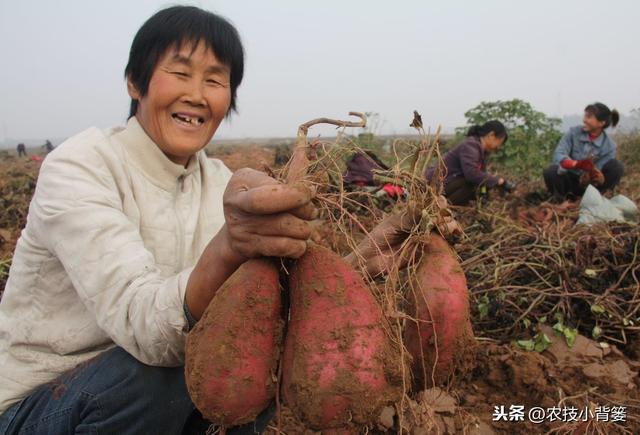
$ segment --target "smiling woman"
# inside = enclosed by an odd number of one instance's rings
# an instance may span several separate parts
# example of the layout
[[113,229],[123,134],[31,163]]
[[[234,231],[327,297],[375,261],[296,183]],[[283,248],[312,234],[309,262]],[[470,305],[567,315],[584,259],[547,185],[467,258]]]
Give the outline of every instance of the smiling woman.
[[616,126],[619,120],[619,114],[616,109],[611,110],[602,103],[597,102],[584,107],[583,126],[576,126],[570,129],[561,139],[554,152],[553,161],[543,172],[543,177],[547,188],[555,201],[560,202],[566,199],[575,199],[580,197],[585,193],[587,186],[592,185],[602,192],[615,189],[624,173],[624,168],[622,162],[616,159],[617,145],[613,138],[604,130]]
[[[246,168],[233,174],[219,161],[207,158],[203,150],[224,118],[236,109],[236,91],[243,77],[244,53],[237,30],[225,19],[195,7],[176,6],[156,13],[141,27],[134,39],[125,73],[132,102],[127,126],[103,130],[91,128],[67,140],[48,155],[42,166],[25,227],[17,244],[0,308],[0,434],[89,432],[126,434],[153,433],[204,433],[209,425],[196,411],[187,391],[183,372],[185,337],[214,298],[221,285],[249,258],[268,256],[299,258],[305,251],[310,233],[308,222],[314,216],[310,191],[302,186],[284,185],[264,174]],[[227,433],[260,430],[268,423],[269,412],[263,412],[253,424]]]
[[137,104],[135,115],[142,127],[169,159],[178,164],[186,166],[189,158],[207,144],[228,112],[231,104],[230,68],[220,63],[213,51],[201,42],[172,46],[160,59],[152,74],[148,89],[145,95],[139,92],[132,77],[128,77],[128,90],[131,97]]
[[174,8],[169,8],[153,16],[137,34],[133,42],[129,62],[125,70],[128,90],[132,100],[130,116],[136,116],[144,130],[173,162],[186,165],[190,156],[203,147],[209,142],[223,118],[236,108],[237,89],[243,77],[244,54],[236,29],[224,19],[213,14],[204,15],[196,8],[185,9],[181,16],[176,16]]
[[[211,13],[206,13],[198,8],[182,7],[176,7],[162,10],[149,19],[136,35],[132,44],[129,61],[125,69],[125,76],[143,97],[147,94],[152,76],[162,57],[172,52],[172,57],[181,52],[182,46],[186,44],[194,49],[202,42],[206,49],[215,54],[217,62],[227,68],[231,100],[229,106],[229,111],[236,111],[237,88],[243,80],[244,66],[244,51],[237,31],[226,19]],[[139,99],[132,97],[130,113],[130,117],[136,114]],[[188,54],[183,60],[190,59]]]

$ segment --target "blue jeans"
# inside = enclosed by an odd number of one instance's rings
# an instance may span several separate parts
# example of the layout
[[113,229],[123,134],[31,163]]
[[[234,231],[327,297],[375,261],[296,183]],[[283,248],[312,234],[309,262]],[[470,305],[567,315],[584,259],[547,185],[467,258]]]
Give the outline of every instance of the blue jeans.
[[[62,375],[54,381],[36,388],[29,396],[7,409],[0,417],[0,435],[19,434],[146,434],[205,434],[209,426],[192,404],[186,388],[183,367],[171,368],[152,367],[141,363],[121,348],[116,347]],[[273,405],[260,415],[255,422],[227,430],[228,434],[239,435],[261,433],[274,415]]]

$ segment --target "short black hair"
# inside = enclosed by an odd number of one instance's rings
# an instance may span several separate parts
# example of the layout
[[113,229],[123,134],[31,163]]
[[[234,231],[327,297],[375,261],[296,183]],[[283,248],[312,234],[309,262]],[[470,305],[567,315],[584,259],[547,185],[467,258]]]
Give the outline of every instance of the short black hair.
[[469,137],[469,136],[482,137],[492,132],[498,138],[504,138],[504,144],[508,139],[508,134],[506,128],[503,123],[497,120],[491,120],[481,125],[472,125],[467,132],[466,136]]
[[[195,47],[199,42],[204,42],[208,49],[212,50],[219,61],[230,68],[230,77],[231,99],[228,115],[233,111],[237,111],[236,101],[237,89],[243,79],[244,65],[244,51],[239,34],[235,27],[224,18],[211,12],[192,6],[175,6],[161,10],[148,19],[138,31],[134,38],[130,51],[129,58],[125,71],[125,78],[130,79],[141,96],[146,95],[153,72],[159,60],[167,50],[174,46],[179,49],[184,44],[191,44]],[[129,119],[135,115],[138,107],[138,100],[132,99],[130,109]]]
[[585,112],[592,114],[597,120],[601,122],[605,122],[604,129],[609,128],[607,127],[611,126],[615,127],[618,123],[620,119],[620,115],[616,109],[610,110],[609,107],[602,103],[596,102],[585,107]]

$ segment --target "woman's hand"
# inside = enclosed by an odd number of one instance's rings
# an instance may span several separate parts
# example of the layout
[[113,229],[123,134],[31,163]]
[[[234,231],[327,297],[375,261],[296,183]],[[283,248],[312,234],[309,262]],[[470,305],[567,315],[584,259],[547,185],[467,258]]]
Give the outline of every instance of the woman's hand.
[[591,171],[590,176],[591,182],[596,186],[600,186],[604,184],[605,180],[604,174],[599,170],[595,168]]
[[346,261],[355,267],[358,263],[359,259],[364,259],[364,263],[367,271],[371,276],[388,273],[396,268],[401,268],[405,266],[408,260],[408,253],[409,249],[401,249],[403,243],[407,238],[410,233],[412,227],[416,224],[415,217],[411,213],[407,213],[388,215],[362,240],[354,251],[345,257]]
[[600,186],[604,183],[605,179],[603,174],[599,169],[594,168],[593,170],[587,172],[587,171],[583,172],[579,178],[579,182],[582,187],[586,187],[590,184],[593,184],[595,186]]
[[317,216],[317,211],[311,203],[313,192],[302,184],[288,185],[280,182],[259,171],[248,169],[241,169],[235,173],[229,182],[225,191],[223,200],[224,204],[225,226],[222,231],[226,233],[225,242],[225,249],[242,260],[263,256],[298,258],[304,254],[311,231],[309,222]]
[[223,197],[225,224],[208,244],[191,274],[186,288],[186,301],[189,312],[198,320],[218,289],[235,270],[248,259],[265,256],[298,258],[304,254],[311,231],[309,223],[318,213],[311,202],[314,192],[302,185],[290,185],[284,184],[258,171],[250,169],[241,169],[234,173],[228,184]]
[[[352,265],[356,265],[359,258],[364,258],[367,271],[371,276],[388,273],[393,270],[405,268],[412,254],[414,245],[402,246],[413,228],[418,224],[422,210],[416,207],[409,206],[405,212],[387,216],[366,236],[353,253],[344,258]],[[462,229],[456,220],[452,217],[447,208],[447,201],[441,195],[438,199],[438,206],[441,211],[440,217],[435,222],[438,231],[445,236],[457,236],[462,233]]]

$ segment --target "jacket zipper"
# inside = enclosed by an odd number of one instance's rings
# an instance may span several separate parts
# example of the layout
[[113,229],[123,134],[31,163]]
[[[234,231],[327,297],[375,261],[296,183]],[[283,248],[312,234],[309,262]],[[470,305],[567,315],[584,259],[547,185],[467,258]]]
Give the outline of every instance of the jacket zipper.
[[184,184],[185,176],[181,174],[177,179],[176,192],[174,198],[174,211],[176,215],[177,225],[178,250],[178,257],[177,268],[176,273],[180,272],[183,268],[184,256],[184,225],[181,214],[178,210],[180,193],[184,191]]

